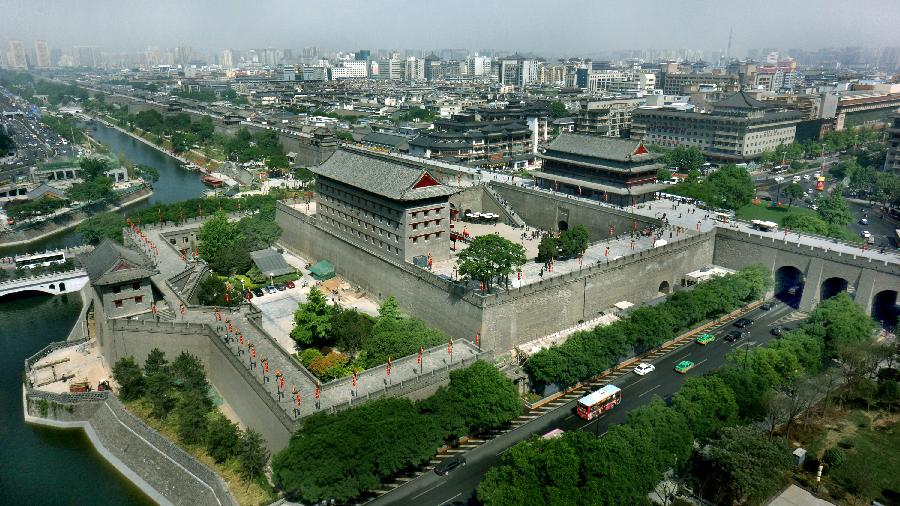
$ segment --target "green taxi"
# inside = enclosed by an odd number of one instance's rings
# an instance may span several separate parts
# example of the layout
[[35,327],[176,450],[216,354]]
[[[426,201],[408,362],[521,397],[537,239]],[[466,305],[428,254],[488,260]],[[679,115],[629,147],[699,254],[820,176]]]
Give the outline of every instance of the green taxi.
[[692,362],[687,360],[683,360],[676,365],[674,369],[676,373],[685,374],[696,365]]
[[715,336],[711,334],[707,333],[703,333],[698,336],[695,340],[696,343],[702,345],[707,345],[715,340]]

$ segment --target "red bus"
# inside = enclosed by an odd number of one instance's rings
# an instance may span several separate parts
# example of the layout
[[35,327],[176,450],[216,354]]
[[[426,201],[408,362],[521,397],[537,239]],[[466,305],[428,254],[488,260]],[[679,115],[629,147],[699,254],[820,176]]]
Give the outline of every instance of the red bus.
[[621,402],[622,394],[622,390],[614,385],[606,385],[600,389],[578,400],[576,410],[578,415],[586,420],[590,420],[611,409]]
[[815,187],[817,191],[824,191],[825,189],[825,177],[820,175],[817,179],[816,185]]

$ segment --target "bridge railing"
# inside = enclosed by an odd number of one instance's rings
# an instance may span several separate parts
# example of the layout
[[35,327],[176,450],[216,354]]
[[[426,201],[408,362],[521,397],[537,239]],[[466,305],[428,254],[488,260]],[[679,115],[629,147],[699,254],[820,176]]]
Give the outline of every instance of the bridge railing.
[[68,270],[43,274],[32,276],[27,276],[27,275],[15,277],[4,281],[0,281],[0,290],[1,290],[9,286],[14,286],[23,282],[27,282],[29,284],[37,282],[50,281],[55,279],[68,278],[79,276],[86,276],[87,272],[83,269],[77,268]]

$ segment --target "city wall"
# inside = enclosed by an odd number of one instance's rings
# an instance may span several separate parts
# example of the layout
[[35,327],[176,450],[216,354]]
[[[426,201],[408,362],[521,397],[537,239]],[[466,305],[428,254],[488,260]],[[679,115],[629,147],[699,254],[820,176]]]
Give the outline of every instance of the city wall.
[[[874,297],[879,293],[886,290],[900,291],[900,264],[881,262],[866,257],[844,254],[822,247],[802,245],[788,238],[783,240],[750,233],[717,227],[714,261],[716,265],[736,269],[755,264],[761,264],[770,269],[778,283],[778,272],[786,267],[797,268],[802,274],[804,287],[800,305],[800,310],[809,311],[821,300],[822,285],[828,278],[838,278],[847,281],[848,291],[852,293],[856,302],[866,311],[870,313]],[[774,295],[774,286],[769,295]]]
[[505,183],[491,182],[490,187],[505,200],[529,226],[555,232],[560,230],[561,223],[570,228],[576,225],[583,225],[588,230],[590,242],[597,241],[609,238],[609,231],[612,226],[616,234],[630,233],[635,221],[639,230],[651,225],[659,226],[661,221],[630,213],[618,207],[606,206],[568,197],[564,195],[528,189]]
[[714,234],[708,233],[673,242],[661,247],[601,264],[590,266],[573,273],[557,276],[504,293],[482,296],[412,265],[392,261],[335,235],[317,224],[316,219],[279,202],[275,218],[282,229],[281,244],[312,261],[327,259],[334,263],[337,274],[362,287],[379,300],[393,294],[405,310],[450,335],[472,340],[476,332],[481,332],[481,348],[500,354],[518,345],[596,317],[598,313],[623,300],[638,303],[657,297],[661,286],[670,288],[680,285],[684,274],[713,263]]

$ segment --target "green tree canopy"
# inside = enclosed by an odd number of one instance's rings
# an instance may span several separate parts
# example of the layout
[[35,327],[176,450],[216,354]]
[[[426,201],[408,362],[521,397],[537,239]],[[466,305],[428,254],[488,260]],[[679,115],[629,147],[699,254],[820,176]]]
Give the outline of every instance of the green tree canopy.
[[263,475],[270,453],[265,446],[265,442],[260,433],[252,429],[248,428],[243,434],[239,441],[237,454],[240,465],[240,474],[245,481],[249,481]]
[[198,248],[201,256],[215,271],[224,274],[245,273],[250,267],[251,261],[246,247],[245,238],[236,223],[229,222],[227,216],[221,211],[217,211],[214,215],[205,221],[198,231],[197,237],[200,243]]
[[139,398],[143,395],[145,387],[144,378],[139,365],[135,362],[134,358],[129,356],[119,359],[115,364],[113,368],[113,376],[115,380],[119,385],[119,394],[122,399],[127,401]]
[[220,413],[215,413],[209,422],[207,432],[204,439],[204,442],[207,452],[216,462],[221,463],[236,455],[239,450],[241,433],[237,426]]
[[567,109],[564,103],[559,101],[554,101],[549,104],[549,108],[550,114],[553,119],[557,119],[567,117],[568,115]]
[[483,282],[486,290],[489,292],[495,278],[499,278],[508,282],[508,276],[526,262],[524,247],[499,236],[491,234],[477,237],[458,255],[459,273],[471,279]]
[[338,311],[333,318],[331,329],[331,338],[338,348],[346,352],[353,353],[363,348],[372,331],[375,321],[371,316],[359,312],[354,309],[347,309]]
[[795,199],[801,199],[804,194],[804,190],[799,184],[795,183],[789,183],[781,192],[782,196],[789,199],[788,207],[790,207]]
[[362,348],[366,353],[366,368],[373,367],[386,362],[388,357],[398,358],[415,353],[422,347],[428,348],[443,343],[447,343],[449,338],[439,330],[428,327],[424,322],[416,318],[409,318],[400,320],[379,318],[373,327],[370,336]]
[[753,197],[754,193],[754,187],[750,176],[746,169],[737,166],[733,164],[728,164],[721,167],[707,178],[706,184],[710,186],[717,200],[715,204],[731,209],[736,209],[749,203]]
[[307,296],[307,302],[300,304],[294,315],[295,325],[291,332],[291,337],[300,344],[306,346],[322,346],[329,343],[331,339],[332,319],[334,308],[327,304],[327,300],[317,287],[312,287]]
[[846,201],[843,197],[840,185],[838,185],[826,196],[819,197],[816,202],[818,208],[817,212],[820,218],[830,226],[837,227],[842,227],[853,221]]

